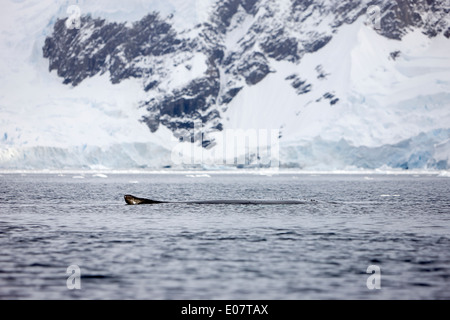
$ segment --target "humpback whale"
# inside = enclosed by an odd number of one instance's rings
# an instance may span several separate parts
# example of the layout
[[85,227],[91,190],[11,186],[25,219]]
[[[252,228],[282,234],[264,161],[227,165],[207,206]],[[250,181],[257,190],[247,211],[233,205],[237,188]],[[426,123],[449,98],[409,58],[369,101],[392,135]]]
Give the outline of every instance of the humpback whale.
[[299,204],[314,203],[318,201],[313,200],[309,201],[291,200],[214,200],[192,201],[179,201],[181,202],[173,201],[158,201],[149,199],[141,198],[136,197],[132,195],[124,195],[125,201],[128,205],[154,204],[170,203],[179,204],[219,204],[242,205],[294,205]]

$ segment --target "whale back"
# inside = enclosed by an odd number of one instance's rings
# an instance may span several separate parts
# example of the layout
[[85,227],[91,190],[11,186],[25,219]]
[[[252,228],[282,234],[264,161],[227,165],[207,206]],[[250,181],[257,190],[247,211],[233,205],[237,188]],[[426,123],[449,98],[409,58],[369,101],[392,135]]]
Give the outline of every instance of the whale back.
[[153,204],[162,203],[164,202],[156,201],[149,199],[140,198],[130,195],[125,195],[124,198],[125,198],[125,202],[129,205],[133,205],[148,204]]
[[291,205],[298,204],[315,203],[316,201],[312,200],[309,202],[298,200],[215,200],[193,201],[176,202],[166,201],[158,201],[149,199],[141,198],[136,197],[131,195],[125,195],[125,200],[128,205],[154,204],[166,203],[183,204],[224,204],[247,205]]

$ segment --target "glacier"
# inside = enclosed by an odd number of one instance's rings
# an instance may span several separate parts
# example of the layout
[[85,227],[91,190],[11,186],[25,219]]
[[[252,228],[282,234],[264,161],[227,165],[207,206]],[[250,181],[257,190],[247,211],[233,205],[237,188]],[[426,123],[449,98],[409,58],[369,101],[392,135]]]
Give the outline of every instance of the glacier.
[[[291,52],[291,56],[261,55],[243,56],[241,65],[232,70],[219,66],[220,92],[224,100],[213,103],[211,109],[216,110],[223,129],[248,130],[278,130],[280,134],[279,162],[282,168],[325,171],[373,169],[384,168],[442,170],[450,170],[450,41],[443,33],[431,37],[416,27],[410,27],[400,39],[392,39],[381,35],[369,25],[364,15],[331,31],[328,24],[331,15],[318,16],[313,12],[307,25],[302,26],[299,37],[315,37],[321,34],[331,34],[317,51],[306,50],[297,57]],[[174,162],[170,155],[180,140],[169,127],[161,125],[153,133],[143,119],[149,115],[140,103],[164,96],[209,72],[207,58],[203,52],[174,55],[158,64],[162,70],[161,85],[147,91],[143,90],[143,79],[131,78],[112,84],[110,73],[97,74],[82,81],[77,86],[65,85],[56,71],[48,72],[49,63],[42,53],[46,38],[52,35],[54,24],[67,16],[67,6],[75,4],[86,14],[113,22],[132,24],[151,12],[156,12],[184,38],[197,37],[199,32],[195,27],[210,20],[215,1],[192,0],[112,1],[59,1],[55,0],[33,1],[7,0],[2,3],[2,20],[0,26],[1,69],[0,82],[0,170],[75,169],[136,169],[187,168]],[[267,0],[258,12],[250,12],[241,5],[226,26],[223,40],[225,56],[239,51],[244,41],[248,40],[256,22],[267,14],[266,9],[275,6],[270,28],[276,29],[287,14],[291,1],[278,1],[278,7]],[[211,141],[221,133],[210,129],[212,124],[205,133]],[[199,168],[222,169],[223,164],[206,165]],[[173,63],[172,58],[180,59],[180,64]],[[245,61],[252,61],[252,65],[244,66]],[[233,76],[233,72],[239,72],[239,77]],[[240,88],[232,92],[228,88]]]

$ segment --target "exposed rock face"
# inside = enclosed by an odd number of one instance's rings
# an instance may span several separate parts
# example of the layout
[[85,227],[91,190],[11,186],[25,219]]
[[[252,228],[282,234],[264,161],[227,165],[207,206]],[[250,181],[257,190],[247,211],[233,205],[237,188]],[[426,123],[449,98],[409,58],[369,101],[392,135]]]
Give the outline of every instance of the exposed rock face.
[[[446,0],[347,1],[277,0],[226,0],[217,2],[208,22],[197,26],[192,30],[177,33],[170,23],[170,19],[164,19],[156,13],[151,13],[131,25],[83,16],[80,29],[66,29],[65,19],[55,22],[53,35],[48,37],[43,48],[44,57],[49,59],[49,71],[56,70],[65,84],[76,86],[88,77],[109,72],[110,81],[115,84],[130,78],[142,79],[142,89],[148,93],[148,98],[140,104],[149,112],[142,120],[153,133],[162,125],[170,129],[178,137],[187,137],[197,120],[203,123],[207,131],[223,130],[221,113],[245,86],[256,86],[274,71],[270,61],[287,61],[298,63],[305,54],[318,51],[329,43],[337,29],[344,24],[350,24],[366,13],[369,5],[377,5],[380,10],[379,20],[380,24],[379,34],[392,39],[400,39],[413,27],[421,28],[430,38],[440,34],[450,37],[450,2]],[[311,89],[307,79],[295,74],[286,79],[300,96]],[[330,87],[330,92],[323,96],[332,105],[339,103],[339,97],[334,96]],[[318,78],[324,78],[328,75],[317,66]]]
[[98,19],[93,19],[88,16],[81,19],[82,29],[68,29],[65,25],[65,20],[57,20],[54,29],[54,36],[47,38],[43,49],[44,57],[49,59],[50,63],[49,70],[57,70],[59,76],[64,77],[64,83],[76,86],[88,77],[109,71],[112,83],[118,83],[123,80],[132,77],[138,78],[151,77],[154,72],[152,68],[137,67],[144,57],[152,56],[159,57],[178,51],[189,50],[186,43],[177,38],[176,33],[169,24],[161,20],[157,13],[148,15],[138,22],[134,23],[132,28],[126,27],[125,24],[111,23]]

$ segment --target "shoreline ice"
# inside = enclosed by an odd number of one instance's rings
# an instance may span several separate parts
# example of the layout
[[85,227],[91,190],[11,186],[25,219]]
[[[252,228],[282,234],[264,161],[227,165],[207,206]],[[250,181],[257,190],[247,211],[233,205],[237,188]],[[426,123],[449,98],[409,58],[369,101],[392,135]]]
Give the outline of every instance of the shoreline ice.
[[191,177],[204,177],[212,175],[261,175],[265,176],[288,175],[357,175],[365,176],[366,175],[378,175],[427,176],[450,177],[450,171],[440,170],[407,170],[387,168],[371,170],[315,170],[281,169],[276,170],[256,169],[243,169],[231,168],[224,170],[211,170],[197,169],[199,170],[174,169],[170,170],[166,169],[162,170],[152,169],[110,169],[97,170],[85,169],[71,169],[63,170],[57,169],[29,170],[0,170],[0,175],[11,174],[44,174],[64,176],[69,175],[85,175],[94,178],[108,178],[108,175],[183,175]]

